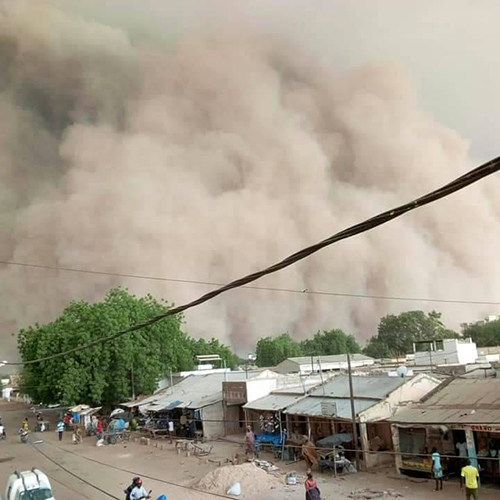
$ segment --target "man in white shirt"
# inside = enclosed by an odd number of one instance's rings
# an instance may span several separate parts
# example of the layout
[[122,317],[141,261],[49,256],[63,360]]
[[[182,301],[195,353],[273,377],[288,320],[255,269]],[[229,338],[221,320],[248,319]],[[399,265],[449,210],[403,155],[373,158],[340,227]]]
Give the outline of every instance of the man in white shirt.
[[467,446],[466,442],[462,442],[464,443],[457,443],[456,446],[457,449],[460,457],[467,457]]
[[174,421],[173,423],[172,419],[169,419],[168,424],[168,428],[170,444],[174,443],[173,442],[174,426]]

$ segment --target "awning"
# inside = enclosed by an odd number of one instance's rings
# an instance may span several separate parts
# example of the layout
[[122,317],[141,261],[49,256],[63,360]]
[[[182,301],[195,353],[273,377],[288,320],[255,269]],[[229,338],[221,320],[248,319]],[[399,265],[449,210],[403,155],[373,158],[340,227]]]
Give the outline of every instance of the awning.
[[244,405],[243,408],[247,410],[268,411],[280,411],[294,404],[305,397],[304,393],[300,395],[294,394],[274,394],[272,393],[267,396],[255,400]]

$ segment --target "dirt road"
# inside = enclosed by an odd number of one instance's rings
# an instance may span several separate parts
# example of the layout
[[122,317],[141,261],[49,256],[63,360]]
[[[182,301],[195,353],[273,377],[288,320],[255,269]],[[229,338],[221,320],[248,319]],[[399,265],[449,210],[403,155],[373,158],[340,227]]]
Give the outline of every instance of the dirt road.
[[[153,499],[165,492],[169,500],[216,500],[216,496],[188,489],[196,481],[219,466],[205,458],[179,456],[172,445],[164,444],[164,449],[132,443],[96,448],[94,438],[86,438],[83,445],[72,445],[70,433],[66,433],[60,445],[55,432],[31,434],[31,444],[21,444],[16,431],[25,415],[30,417],[30,424],[34,425],[35,420],[32,412],[24,405],[0,402],[0,412],[9,434],[7,441],[0,443],[0,491],[3,495],[7,478],[15,470],[25,470],[37,466],[51,478],[56,500],[101,500],[115,498],[120,500],[124,498],[123,492],[134,475],[142,476],[147,489],[153,489]],[[346,499],[353,489],[368,488],[383,490],[390,488],[399,491],[406,499],[427,500],[435,495],[441,500],[457,500],[465,497],[456,482],[446,482],[443,492],[433,493],[433,482],[416,483],[403,479],[396,479],[393,468],[370,473],[360,473],[335,479],[328,474],[317,474],[323,500]],[[302,484],[292,487],[286,487],[283,480],[283,486],[257,493],[250,490],[244,491],[240,498],[247,500],[303,500],[305,496]],[[225,442],[216,442],[210,459],[224,463],[225,459],[233,457],[239,446]],[[481,500],[492,500],[499,497],[499,490],[483,488],[481,492]],[[303,462],[295,465],[295,470],[302,475],[305,468]],[[281,474],[293,469],[278,462]],[[32,444],[37,440],[44,440],[41,444]],[[57,416],[54,412],[52,416],[53,422]]]

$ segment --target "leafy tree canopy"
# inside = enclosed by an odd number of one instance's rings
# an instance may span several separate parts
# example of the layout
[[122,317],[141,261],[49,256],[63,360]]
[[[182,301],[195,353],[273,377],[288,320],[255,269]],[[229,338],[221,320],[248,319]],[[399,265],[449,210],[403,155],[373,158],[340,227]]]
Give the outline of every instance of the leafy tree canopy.
[[317,332],[313,338],[303,341],[301,344],[303,355],[335,355],[349,353],[353,354],[361,352],[361,348],[352,335],[348,335],[339,329],[334,329],[327,331]]
[[458,338],[457,333],[445,327],[441,320],[441,313],[433,311],[427,314],[422,311],[408,311],[397,315],[389,315],[382,318],[379,324],[377,335],[370,338],[363,352],[367,355],[377,358],[403,355],[413,352],[413,342],[429,340],[437,340],[447,338]]
[[487,321],[474,323],[464,324],[461,325],[462,329],[462,335],[465,337],[470,337],[476,343],[478,347],[487,347],[500,345],[500,320],[496,320],[492,321]]
[[352,335],[348,335],[339,329],[334,329],[329,331],[317,332],[313,338],[299,343],[293,340],[288,333],[286,333],[274,338],[268,337],[263,338],[258,341],[256,351],[256,362],[258,366],[275,366],[288,358],[293,357],[315,355],[332,355],[348,353],[359,353],[361,348]]
[[[208,341],[191,339],[182,329],[183,315],[175,315],[135,332],[124,335],[113,341],[51,360],[26,366],[22,375],[23,392],[29,394],[36,402],[73,404],[83,403],[105,405],[129,399],[132,394],[147,394],[155,391],[157,380],[165,376],[171,368],[174,372],[193,369],[195,354],[219,354],[231,365],[233,357],[229,349],[214,339]],[[27,361],[70,349],[127,328],[168,310],[170,306],[167,302],[155,300],[151,295],[139,298],[118,287],[109,291],[103,302],[91,304],[83,301],[71,302],[56,321],[42,325],[36,324],[20,332],[18,338],[19,350],[23,361]]]
[[264,337],[257,342],[256,351],[256,365],[262,367],[270,367],[275,366],[284,360],[290,357],[302,356],[302,350],[300,345],[292,339],[288,333],[285,333],[275,338],[269,337]]

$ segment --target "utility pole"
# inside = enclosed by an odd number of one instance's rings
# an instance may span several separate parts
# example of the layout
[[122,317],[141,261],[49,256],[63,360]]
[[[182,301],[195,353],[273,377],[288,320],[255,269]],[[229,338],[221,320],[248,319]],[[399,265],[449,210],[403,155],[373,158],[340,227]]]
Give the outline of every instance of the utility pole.
[[353,435],[353,441],[356,459],[356,467],[359,472],[360,468],[360,456],[358,444],[358,436],[356,418],[353,386],[351,365],[350,354],[348,353],[346,354],[347,358],[348,372],[350,395],[350,400],[352,421]]
[[131,373],[132,391],[132,399],[135,400],[135,390],[134,377],[133,362],[131,365]]

